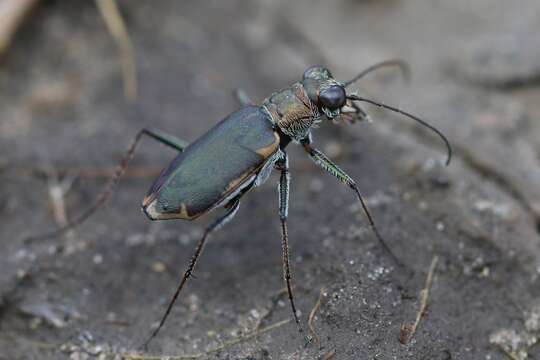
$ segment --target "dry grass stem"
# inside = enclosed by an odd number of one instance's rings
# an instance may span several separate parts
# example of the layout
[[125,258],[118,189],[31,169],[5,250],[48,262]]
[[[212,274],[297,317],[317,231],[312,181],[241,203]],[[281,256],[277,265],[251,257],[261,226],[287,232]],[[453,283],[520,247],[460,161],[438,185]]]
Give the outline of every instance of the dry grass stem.
[[424,288],[420,292],[420,306],[418,311],[414,322],[410,324],[406,324],[401,326],[399,339],[402,344],[407,344],[416,332],[418,326],[427,309],[430,291],[432,284],[435,271],[438,260],[438,256],[434,256],[432,260],[426,280]]
[[38,0],[2,0],[0,3],[0,55],[3,55],[7,50],[17,30],[31,9],[37,4]]
[[324,355],[324,357],[320,360],[329,360],[334,358],[336,354],[335,350],[333,350],[331,351]]
[[[58,227],[62,227],[66,226],[69,222],[66,210],[65,201],[65,196],[69,191],[73,183],[74,178],[68,177],[60,182],[57,176],[53,175],[48,177],[48,190],[53,212],[54,219]],[[66,232],[66,237],[70,239],[74,238],[75,234],[73,229]]]
[[[55,169],[57,174],[64,176],[69,176],[88,179],[110,179],[114,174],[117,167],[77,167],[73,168],[63,168]],[[10,168],[5,165],[5,169],[0,167],[0,171],[17,176],[41,176],[44,174],[47,176],[52,175],[50,171],[41,166],[29,167],[16,167]],[[161,168],[149,166],[141,166],[137,167],[131,167],[126,170],[122,178],[151,178],[156,177],[161,173]]]
[[218,346],[205,352],[200,353],[176,356],[172,356],[136,354],[122,354],[114,353],[106,354],[113,356],[120,355],[122,358],[132,360],[178,360],[197,359],[206,357],[212,354],[223,350],[246,341],[263,334],[271,331],[289,323],[292,319],[286,319],[261,329],[239,337],[235,339],[225,342]]
[[318,345],[319,344],[320,346],[320,339],[316,332],[313,324],[316,312],[317,312],[321,305],[323,294],[326,290],[322,287],[319,293],[318,299],[311,311],[308,318],[308,327],[310,332],[315,339]]
[[134,49],[125,24],[115,0],[95,0],[98,8],[106,24],[108,29],[116,43],[121,53],[121,62],[125,96],[128,100],[133,101],[137,98],[137,85],[136,66]]

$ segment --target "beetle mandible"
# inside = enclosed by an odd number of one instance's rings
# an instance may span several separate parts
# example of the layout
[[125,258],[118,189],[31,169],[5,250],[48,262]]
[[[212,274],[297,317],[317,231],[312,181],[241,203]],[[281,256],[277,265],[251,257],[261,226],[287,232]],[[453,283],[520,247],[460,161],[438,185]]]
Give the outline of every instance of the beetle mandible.
[[409,73],[407,64],[400,60],[387,60],[369,67],[347,82],[341,82],[335,79],[327,68],[315,65],[305,71],[301,80],[272,94],[257,107],[243,92],[236,93],[243,107],[228,116],[191,144],[155,129],[142,129],[136,136],[106,188],[91,207],[66,226],[43,236],[52,237],[82,223],[109,199],[115,186],[124,172],[141,138],[145,135],[179,151],[177,157],[165,168],[154,182],[142,202],[142,210],[150,220],[164,220],[175,219],[194,220],[216,208],[223,207],[226,212],[207,227],[175,292],[158,326],[151,334],[145,344],[149,343],[158,333],[163,326],[175,302],[194,269],[208,237],[232,219],[239,208],[241,198],[248,192],[265,182],[274,168],[280,172],[278,188],[279,196],[279,217],[281,222],[283,274],[294,319],[301,330],[292,292],[289,258],[287,225],[290,177],[288,157],[285,148],[291,142],[301,145],[311,159],[323,170],[329,173],[353,190],[377,239],[392,258],[399,263],[384,241],[354,180],[323,153],[313,146],[311,131],[325,118],[337,123],[340,119],[352,122],[369,118],[366,113],[356,102],[366,102],[407,116],[433,131],[443,140],[447,150],[446,166],[450,162],[452,154],[450,143],[441,132],[420,118],[400,109],[348,92],[346,88],[370,72],[385,66],[399,66],[406,77]]

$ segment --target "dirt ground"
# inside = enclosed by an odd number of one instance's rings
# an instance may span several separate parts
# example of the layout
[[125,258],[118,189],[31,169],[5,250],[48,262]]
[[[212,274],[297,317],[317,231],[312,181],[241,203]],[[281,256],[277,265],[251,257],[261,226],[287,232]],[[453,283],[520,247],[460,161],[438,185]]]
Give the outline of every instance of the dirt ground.
[[[314,135],[316,143],[357,180],[388,243],[412,272],[397,268],[373,237],[350,190],[316,168],[296,145],[289,146],[292,177],[289,227],[296,298],[305,332],[301,336],[291,318],[281,273],[281,251],[275,176],[245,199],[235,220],[211,239],[187,288],[147,354],[223,359],[540,359],[540,245],[540,3],[536,0],[507,1],[503,0],[258,1],[119,1],[136,53],[139,92],[135,103],[124,99],[119,52],[93,1],[43,1],[27,20],[9,51],[0,61],[0,261],[0,359],[121,359],[119,353],[136,351],[161,316],[203,230],[213,216],[194,222],[148,222],[139,205],[155,174],[176,155],[164,146],[145,140],[108,206],[73,233],[43,241],[24,241],[27,235],[43,232],[57,226],[50,196],[69,188],[63,199],[67,216],[72,218],[92,202],[138,129],[149,124],[191,141],[238,107],[230,93],[239,86],[258,100],[299,79],[304,69],[317,62],[328,65],[336,77],[345,80],[372,63],[389,58],[401,57],[411,63],[413,78],[407,85],[395,70],[383,70],[358,83],[360,93],[421,115],[447,134],[456,151],[451,166],[443,167],[444,149],[434,136],[406,119],[366,106],[375,122],[334,126],[324,123]],[[431,262],[437,257],[427,308],[408,344],[399,342],[400,328],[415,321]],[[320,341],[306,342],[308,316],[322,293],[311,322]]]

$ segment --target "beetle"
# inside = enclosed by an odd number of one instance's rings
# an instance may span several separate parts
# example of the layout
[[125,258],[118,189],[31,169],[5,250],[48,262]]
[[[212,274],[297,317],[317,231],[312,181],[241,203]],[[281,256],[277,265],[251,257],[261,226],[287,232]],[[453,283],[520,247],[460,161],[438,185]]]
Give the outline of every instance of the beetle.
[[367,114],[356,102],[366,102],[402,114],[435,132],[443,140],[447,150],[446,166],[451,161],[452,147],[446,137],[437,129],[416,116],[397,108],[348,92],[346,88],[370,72],[385,66],[398,66],[408,76],[408,66],[402,60],[388,60],[372,65],[347,82],[337,81],[325,66],[312,66],[305,71],[301,80],[272,94],[257,106],[241,91],[236,94],[243,107],[232,113],[191,144],[158,130],[145,128],[139,131],[106,188],[91,207],[68,225],[44,236],[54,236],[85,221],[89,216],[106,202],[134,154],[137,145],[143,136],[148,136],[179,151],[178,155],[161,173],[153,183],[142,202],[142,210],[150,220],[169,220],[173,219],[194,220],[217,208],[224,208],[225,212],[206,228],[183,276],[158,325],[147,340],[146,345],[159,333],[186,283],[191,276],[208,237],[232,219],[238,210],[242,196],[265,182],[274,168],[280,172],[278,187],[279,199],[279,216],[281,225],[283,274],[294,319],[302,332],[292,292],[287,225],[290,177],[288,156],[285,149],[291,142],[301,145],[310,158],[323,170],[329,173],[353,190],[377,239],[392,258],[399,264],[380,234],[365,201],[354,180],[343,170],[313,145],[312,131],[325,118],[335,123],[341,120],[351,123],[369,118]]

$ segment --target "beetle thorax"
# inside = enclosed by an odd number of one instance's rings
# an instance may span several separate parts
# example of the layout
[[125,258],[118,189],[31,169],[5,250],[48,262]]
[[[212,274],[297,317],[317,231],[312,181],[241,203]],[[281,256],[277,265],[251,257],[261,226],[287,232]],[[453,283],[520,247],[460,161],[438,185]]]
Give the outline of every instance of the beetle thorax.
[[294,140],[299,141],[306,138],[309,134],[310,130],[320,122],[321,114],[316,105],[311,102],[304,89],[301,83],[296,83],[291,86],[275,93],[265,100],[263,104],[264,108],[268,111],[274,122],[280,129],[283,133],[289,136]]

